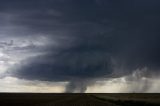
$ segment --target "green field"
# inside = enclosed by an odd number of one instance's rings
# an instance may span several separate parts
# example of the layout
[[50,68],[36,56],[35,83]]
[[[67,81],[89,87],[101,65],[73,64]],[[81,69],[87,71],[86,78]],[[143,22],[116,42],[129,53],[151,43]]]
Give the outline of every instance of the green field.
[[129,94],[125,93],[113,94],[114,93],[110,93],[106,94],[97,94],[91,95],[98,99],[102,100],[103,101],[107,101],[115,104],[121,106],[160,106],[160,94],[146,93],[133,93]]
[[113,93],[107,94],[94,94],[96,93],[90,94],[75,94],[67,93],[63,94],[47,93],[1,93],[0,96],[0,106],[160,106],[160,94],[111,94]]

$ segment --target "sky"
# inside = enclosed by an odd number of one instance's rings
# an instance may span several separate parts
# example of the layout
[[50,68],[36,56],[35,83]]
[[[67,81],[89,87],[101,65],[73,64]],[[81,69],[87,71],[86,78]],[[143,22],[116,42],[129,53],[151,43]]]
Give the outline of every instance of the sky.
[[44,92],[63,93],[67,92],[74,93],[131,93],[135,92],[142,93],[160,93],[160,32],[160,0],[1,0],[0,3],[0,92]]

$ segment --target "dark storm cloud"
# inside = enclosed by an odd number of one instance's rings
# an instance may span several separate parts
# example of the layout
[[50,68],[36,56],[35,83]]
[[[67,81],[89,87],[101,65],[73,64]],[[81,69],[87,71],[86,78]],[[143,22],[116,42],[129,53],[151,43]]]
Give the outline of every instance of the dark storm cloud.
[[[160,42],[159,44],[160,36],[160,19],[160,7],[159,9],[160,3],[158,0],[134,0],[130,1],[126,0],[69,0],[58,0],[20,1],[16,0],[16,1],[7,0],[9,1],[1,1],[1,11],[8,13],[18,14],[12,19],[10,19],[12,25],[23,26],[26,30],[22,36],[28,33],[36,35],[35,33],[40,33],[47,34],[46,36],[52,39],[57,38],[63,38],[63,40],[60,40],[61,45],[59,48],[51,47],[44,47],[48,48],[45,55],[26,60],[27,62],[22,63],[16,70],[12,71],[13,75],[21,78],[33,80],[64,81],[71,81],[70,85],[66,91],[71,92],[68,89],[77,89],[77,80],[80,81],[83,79],[84,84],[81,85],[87,86],[90,81],[85,83],[86,80],[92,80],[97,78],[116,77],[125,76],[123,75],[131,74],[133,70],[140,69],[146,67],[152,71],[152,73],[160,73],[156,70],[160,70]],[[83,89],[79,89],[79,91],[85,91],[85,86]],[[119,69],[115,70],[114,67],[118,67]],[[120,69],[122,66],[124,70]]]

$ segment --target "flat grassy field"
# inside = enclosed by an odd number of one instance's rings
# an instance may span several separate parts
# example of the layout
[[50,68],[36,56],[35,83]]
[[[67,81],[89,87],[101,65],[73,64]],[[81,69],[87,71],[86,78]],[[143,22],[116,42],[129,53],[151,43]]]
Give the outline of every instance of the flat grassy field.
[[0,106],[160,106],[160,94],[135,94],[137,93],[129,94],[119,94],[121,93],[116,94],[110,93],[102,94],[94,93],[90,94],[90,93],[85,94],[79,93],[74,94],[70,93],[59,94],[53,93],[0,93]]

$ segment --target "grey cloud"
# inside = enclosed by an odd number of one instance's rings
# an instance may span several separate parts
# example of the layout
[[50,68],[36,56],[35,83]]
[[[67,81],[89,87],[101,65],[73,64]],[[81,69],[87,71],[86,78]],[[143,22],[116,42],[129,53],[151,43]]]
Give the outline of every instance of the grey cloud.
[[[30,35],[34,34],[38,36],[36,33],[40,32],[50,39],[63,38],[63,40],[58,40],[60,46],[56,46],[52,45],[50,47],[46,46],[46,54],[44,55],[38,56],[31,59],[26,59],[27,63],[23,64],[23,62],[13,71],[12,71],[11,75],[25,79],[36,80],[59,81],[69,81],[70,83],[66,90],[69,92],[78,90],[79,92],[84,91],[88,83],[82,83],[87,80],[92,80],[100,78],[106,78],[119,77],[127,75],[133,73],[133,71],[139,68],[147,67],[151,73],[159,73],[158,71],[160,64],[160,49],[159,36],[160,20],[159,22],[160,14],[159,15],[160,8],[157,6],[160,2],[154,3],[152,1],[146,2],[142,0],[141,4],[137,0],[131,1],[124,0],[120,1],[114,0],[115,1],[108,0],[104,1],[103,5],[99,6],[95,0],[80,0],[76,1],[72,0],[59,2],[56,0],[51,2],[54,4],[52,6],[48,0],[45,4],[37,4],[41,10],[45,9],[42,6],[46,7],[46,5],[63,14],[58,16],[43,13],[32,15],[25,16],[21,19],[19,18],[15,19],[13,23],[16,25],[24,25],[24,27],[29,29],[29,31],[23,33],[30,33]],[[82,82],[81,84],[74,80],[78,78]],[[115,65],[112,61],[113,58],[116,63]],[[119,67],[119,69],[115,70],[115,67]],[[83,87],[79,89],[78,85]],[[18,8],[22,8],[20,5]],[[25,37],[25,34],[21,35]],[[33,2],[33,6],[35,5]],[[33,9],[35,8],[31,6]],[[29,14],[28,12],[25,14]]]
[[14,42],[13,41],[12,39],[9,43],[7,42],[0,42],[0,45],[3,46],[12,46]]

